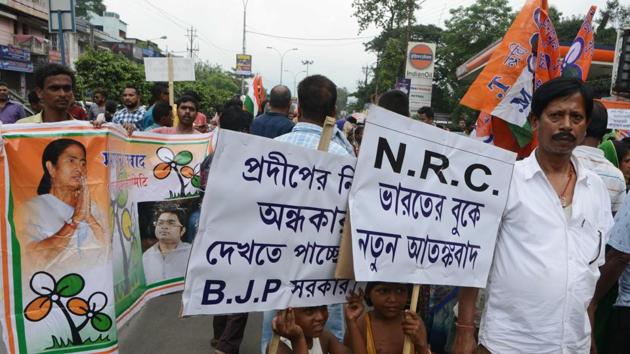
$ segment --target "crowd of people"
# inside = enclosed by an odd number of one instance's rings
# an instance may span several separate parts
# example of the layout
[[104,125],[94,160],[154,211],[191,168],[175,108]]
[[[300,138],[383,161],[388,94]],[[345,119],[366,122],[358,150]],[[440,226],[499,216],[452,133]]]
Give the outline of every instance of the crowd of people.
[[[630,180],[630,139],[614,139],[606,128],[607,116],[605,107],[595,100],[589,86],[577,79],[559,78],[543,84],[533,95],[529,122],[539,142],[535,152],[515,165],[505,210],[501,218],[495,253],[486,289],[465,288],[453,289],[452,296],[439,306],[446,314],[447,334],[436,337],[434,304],[431,297],[439,287],[423,286],[418,313],[409,311],[410,284],[368,283],[363,291],[349,296],[346,304],[287,309],[264,313],[260,352],[267,353],[274,332],[282,338],[277,353],[401,353],[405,336],[409,338],[416,353],[597,353],[629,354],[630,347],[630,198],[625,198]],[[75,77],[71,70],[57,63],[39,68],[35,74],[36,91],[28,99],[35,114],[27,117],[21,105],[9,99],[7,85],[0,82],[0,120],[4,123],[49,123],[79,119],[90,120],[97,130],[106,123],[119,124],[131,135],[138,130],[166,134],[192,134],[213,131],[216,127],[247,133],[313,149],[317,148],[326,117],[336,117],[337,86],[324,75],[310,75],[298,83],[297,110],[288,87],[279,85],[272,88],[265,108],[257,118],[246,111],[238,95],[224,103],[210,119],[199,108],[199,94],[190,90],[176,99],[176,113],[170,107],[168,87],[161,83],[154,84],[148,109],[141,104],[141,93],[137,87],[128,84],[121,94],[122,109],[103,89],[93,89],[93,103],[85,110],[74,101]],[[334,129],[328,153],[352,156],[359,155],[366,115],[363,111],[340,118]],[[236,354],[244,337],[248,314],[214,316],[214,336],[212,344],[218,354]],[[380,95],[377,105],[403,116],[410,117],[409,102],[403,91],[391,90]],[[182,229],[179,234],[165,235],[144,260],[145,265],[181,247]],[[165,212],[159,215],[157,224],[184,223],[176,213]],[[416,112],[421,122],[434,125],[434,112],[427,106]],[[210,189],[205,183],[212,160],[211,154],[202,164],[202,191]],[[459,129],[465,136],[470,134],[466,120],[461,118]]]

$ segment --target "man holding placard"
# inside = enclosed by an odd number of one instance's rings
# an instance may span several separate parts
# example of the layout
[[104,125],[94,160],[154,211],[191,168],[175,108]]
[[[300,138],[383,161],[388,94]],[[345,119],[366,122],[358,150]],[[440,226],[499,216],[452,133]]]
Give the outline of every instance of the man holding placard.
[[[298,122],[290,133],[281,136],[273,140],[285,142],[313,149],[317,149],[323,129],[324,122],[327,116],[335,117],[336,113],[336,100],[337,96],[336,85],[326,77],[321,75],[313,75],[302,80],[298,87]],[[335,126],[333,135],[328,151],[339,155],[353,155],[353,147]],[[343,309],[341,305],[331,305],[329,309],[329,317],[328,326],[339,339],[343,339]],[[264,314],[261,344],[261,352],[265,352],[267,344],[271,337],[271,322],[274,315],[274,311],[269,311]]]
[[459,312],[453,353],[588,353],[590,346],[590,329],[587,306],[593,294],[604,258],[605,234],[612,224],[610,199],[605,185],[595,173],[583,167],[572,153],[578,143],[584,139],[593,106],[593,94],[591,89],[578,79],[558,78],[547,82],[537,89],[533,96],[529,123],[538,135],[539,145],[532,155],[515,165],[505,210],[502,217],[487,287],[487,299],[482,318],[479,336],[480,346],[476,348],[474,318],[477,288],[462,288],[459,297]]

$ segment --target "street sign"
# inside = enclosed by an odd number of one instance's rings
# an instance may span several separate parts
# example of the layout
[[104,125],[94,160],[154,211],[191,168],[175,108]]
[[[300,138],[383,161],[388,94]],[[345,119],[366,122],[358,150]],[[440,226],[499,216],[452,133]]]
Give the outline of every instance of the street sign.
[[249,76],[252,74],[251,67],[252,60],[252,56],[251,55],[243,54],[237,54],[236,57],[236,75]]
[[50,10],[49,15],[49,31],[52,32],[67,31],[76,32],[75,13],[75,0],[49,0],[49,6]]

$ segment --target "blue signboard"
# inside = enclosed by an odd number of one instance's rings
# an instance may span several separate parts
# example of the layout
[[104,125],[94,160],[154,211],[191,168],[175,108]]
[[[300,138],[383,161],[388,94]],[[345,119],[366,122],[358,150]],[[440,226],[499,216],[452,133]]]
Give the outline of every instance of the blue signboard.
[[20,62],[8,60],[0,60],[0,69],[2,70],[22,72],[28,73],[32,73],[33,71],[33,64],[31,63]]
[[30,51],[23,49],[15,47],[3,45],[0,45],[0,58],[14,61],[27,62],[31,62],[31,55]]

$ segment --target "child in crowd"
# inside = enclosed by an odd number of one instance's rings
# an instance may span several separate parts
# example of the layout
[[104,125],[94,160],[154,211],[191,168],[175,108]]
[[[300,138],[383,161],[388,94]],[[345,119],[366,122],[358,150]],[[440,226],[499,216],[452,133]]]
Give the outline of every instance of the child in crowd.
[[[349,354],[350,352],[332,333],[324,327],[328,318],[328,308],[325,306],[318,306],[298,308],[290,308],[284,311],[279,311],[274,319],[272,323],[272,328],[275,333],[281,336],[281,341],[278,347],[277,354]],[[268,353],[274,354],[276,353],[270,353],[268,345]]]
[[365,299],[368,305],[374,308],[364,314],[363,293],[353,294],[347,298],[349,302],[346,306],[346,319],[347,327],[345,345],[349,347],[353,354],[400,354],[403,350],[405,335],[409,336],[413,345],[416,354],[431,354],[427,340],[427,332],[423,322],[416,313],[405,309],[410,297],[410,285],[394,283],[373,282],[366,285]]
[[154,107],[152,112],[154,124],[146,130],[151,130],[156,128],[165,127],[173,127],[173,115],[171,106],[167,103],[161,101],[156,103]]
[[[325,329],[325,324],[328,317],[327,306],[321,306],[289,309],[278,313],[272,324],[273,332],[281,336],[277,354],[400,354],[403,350],[405,335],[409,336],[416,354],[431,354],[427,340],[427,333],[424,324],[417,314],[405,309],[410,296],[410,286],[405,284],[376,282],[366,284],[366,292],[352,293],[347,297],[348,302],[344,307],[344,311],[347,328],[344,344],[340,343],[332,333]],[[373,309],[365,314],[364,298]]]

